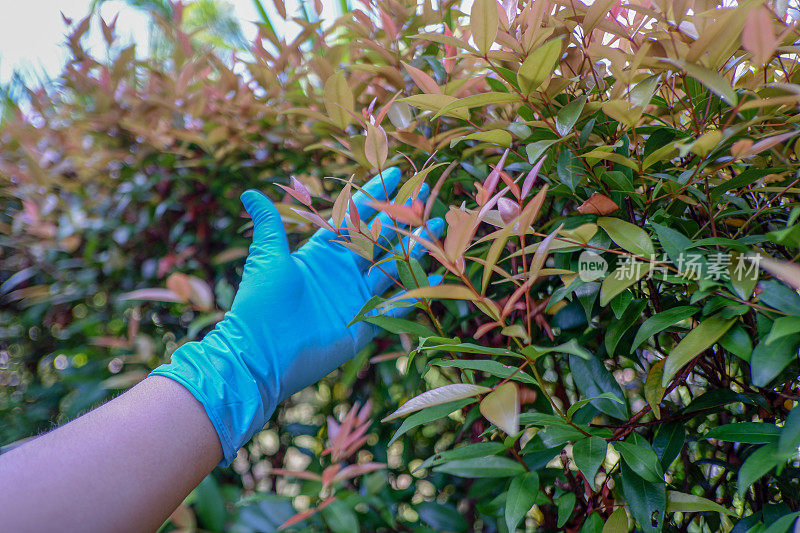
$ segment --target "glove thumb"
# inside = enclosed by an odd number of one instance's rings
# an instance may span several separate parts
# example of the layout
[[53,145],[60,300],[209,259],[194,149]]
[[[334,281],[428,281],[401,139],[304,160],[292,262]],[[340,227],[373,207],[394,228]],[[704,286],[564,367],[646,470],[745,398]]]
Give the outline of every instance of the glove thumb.
[[272,253],[289,254],[288,245],[284,228],[279,213],[271,201],[265,195],[255,190],[251,189],[244,192],[241,197],[242,204],[254,223],[253,243],[266,247]]

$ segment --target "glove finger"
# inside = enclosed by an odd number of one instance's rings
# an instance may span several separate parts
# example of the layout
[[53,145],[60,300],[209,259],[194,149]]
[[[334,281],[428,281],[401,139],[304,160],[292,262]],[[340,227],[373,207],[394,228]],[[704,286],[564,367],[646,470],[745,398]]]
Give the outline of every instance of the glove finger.
[[[397,227],[406,228],[407,224],[401,223],[395,224],[387,213],[382,212],[377,215],[376,219],[380,221],[382,229],[377,241],[382,246],[375,246],[375,255],[381,254],[382,250],[390,246],[391,242],[396,236],[396,231]],[[427,184],[423,184],[417,197],[421,201],[425,201],[429,194],[430,188]],[[357,260],[359,266],[362,270],[366,270],[372,262],[364,258],[359,256]],[[410,206],[414,200],[410,197],[403,205]],[[399,250],[402,252],[402,248]]]
[[[390,167],[372,178],[359,190],[352,195],[352,200],[355,205],[361,220],[365,221],[369,221],[375,213],[375,208],[369,205],[373,200],[384,201],[393,193],[399,183],[402,173],[397,167]],[[324,228],[317,231],[313,237],[327,241],[334,241],[338,236],[333,232]],[[333,220],[329,218],[328,222],[333,226]],[[347,231],[342,227],[342,233]],[[349,205],[347,211],[349,214]]]
[[[397,260],[390,260],[372,268],[367,275],[367,284],[373,295],[379,295],[386,291],[399,277]],[[404,257],[406,250],[410,257],[419,260],[427,251],[426,247],[419,242],[409,237],[404,237],[402,246],[398,243],[393,249],[391,254],[387,253],[380,259],[384,259],[394,256]],[[426,229],[419,228],[414,232],[422,230],[420,235],[427,240],[435,240],[442,234],[444,227],[444,221],[440,218],[434,218],[429,221]]]
[[251,189],[244,192],[241,196],[242,204],[254,223],[253,243],[263,247],[271,253],[280,254],[288,254],[289,250],[284,227],[279,214],[272,202],[264,195],[258,191]]
[[[419,302],[419,300],[415,298],[411,298],[406,300],[400,300],[409,303],[409,306],[395,307],[388,311],[385,316],[400,318],[406,315],[414,308],[412,304]],[[430,286],[433,286],[441,284],[443,280],[442,276],[438,274],[433,274],[428,277],[428,282]],[[403,294],[408,291],[400,291],[395,297],[404,295]]]

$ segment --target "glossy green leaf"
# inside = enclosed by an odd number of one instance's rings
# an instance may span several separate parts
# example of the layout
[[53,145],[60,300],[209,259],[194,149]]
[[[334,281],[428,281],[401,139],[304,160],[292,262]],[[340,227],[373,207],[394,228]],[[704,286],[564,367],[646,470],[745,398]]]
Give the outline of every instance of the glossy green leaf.
[[539,479],[538,474],[534,471],[530,471],[522,474],[513,478],[508,489],[507,493],[505,509],[505,521],[509,531],[513,532],[531,509],[535,503],[539,490]]
[[576,497],[574,493],[568,492],[555,499],[558,516],[557,527],[561,528],[564,526],[571,516],[576,503]]
[[629,522],[627,514],[624,507],[618,507],[609,517],[606,521],[601,533],[629,533]]
[[659,424],[652,442],[652,446],[658,457],[663,469],[666,470],[678,456],[685,442],[685,428],[682,422],[677,421]]
[[795,317],[783,316],[785,317],[780,317],[775,320],[769,334],[764,341],[767,345],[771,345],[776,341],[784,337],[791,335],[797,335],[800,331],[800,317]]
[[418,504],[415,509],[421,521],[437,531],[460,532],[465,531],[469,528],[469,524],[463,514],[458,511],[453,505],[443,504],[433,501],[423,501]]
[[527,95],[535,90],[553,73],[555,65],[561,54],[561,48],[562,44],[560,39],[552,39],[541,46],[534,49],[526,58],[520,67],[517,76],[518,81],[523,94]]
[[[606,333],[604,341],[607,354],[612,355],[615,353],[617,346],[625,333],[640,319],[647,303],[643,300],[636,300],[630,304],[622,315],[615,321],[611,324]],[[624,292],[620,295],[630,294]]]
[[586,405],[596,400],[603,399],[607,399],[618,403],[624,405],[624,402],[615,394],[610,392],[606,392],[594,397],[580,400],[572,404],[567,411],[567,418],[572,419],[573,415],[579,410]]
[[752,383],[759,387],[766,387],[774,379],[791,363],[796,359],[800,342],[800,336],[792,335],[775,340],[770,344],[762,340],[753,350],[750,360],[751,376]]
[[778,452],[778,445],[774,443],[762,445],[749,456],[738,470],[737,485],[739,495],[741,496],[758,480],[774,468],[786,460],[782,460]]
[[601,284],[599,300],[599,304],[603,306],[607,305],[613,298],[629,287],[637,282],[650,272],[653,267],[653,263],[637,261],[630,265],[623,265],[616,269],[604,279]]
[[634,518],[638,523],[644,533],[659,533],[663,527],[666,502],[666,491],[664,482],[648,482],[639,476],[624,463],[620,468],[623,493]]
[[478,49],[485,56],[490,49],[496,37],[498,29],[498,17],[497,4],[496,0],[475,0],[472,6],[470,16],[470,26],[475,44]]
[[593,491],[596,490],[595,479],[596,473],[606,457],[607,449],[607,445],[606,440],[600,437],[593,436],[576,441],[573,446],[573,459],[575,464],[587,480]]
[[[571,355],[568,360],[573,379],[581,394],[589,398],[595,398],[604,393],[610,393],[623,400],[625,396],[621,388],[613,376],[606,368],[603,363],[596,358],[586,359]],[[627,406],[605,398],[597,398],[589,402],[596,408],[612,417],[624,420],[629,417]]]
[[506,448],[501,442],[481,442],[468,444],[452,449],[443,451],[435,454],[423,461],[413,472],[441,464],[448,461],[462,459],[467,459],[491,456],[503,452]]
[[757,444],[777,442],[780,432],[780,428],[771,423],[755,422],[738,422],[719,426],[712,429],[705,434],[704,438],[743,443]]
[[786,418],[784,425],[780,431],[780,437],[778,441],[778,454],[785,457],[788,457],[796,455],[800,446],[800,404],[794,407]]
[[434,471],[469,478],[481,478],[486,477],[493,478],[514,476],[525,472],[524,467],[520,463],[505,457],[494,456],[476,458],[455,460],[448,462],[434,468]]
[[335,533],[358,533],[360,529],[358,518],[352,508],[342,500],[336,499],[322,510],[322,515],[331,531]]
[[713,345],[736,321],[736,319],[724,319],[712,317],[704,320],[687,334],[669,354],[666,360],[662,381],[662,385],[667,386],[672,378],[676,375],[681,368],[702,352]]
[[568,104],[561,108],[557,114],[555,124],[556,130],[561,137],[565,137],[570,133],[577,122],[586,103],[586,96],[580,96]]
[[663,482],[664,474],[657,456],[648,443],[646,448],[644,444],[644,439],[639,439],[639,443],[634,443],[630,441],[619,441],[614,443],[614,447],[620,454],[628,466],[640,477],[646,481],[653,482]]
[[534,142],[527,144],[525,149],[528,160],[531,164],[535,164],[544,152],[555,143],[559,142],[559,139],[548,139]]
[[643,257],[649,258],[655,254],[653,244],[649,236],[641,227],[619,219],[610,217],[600,217],[597,220],[597,225],[604,229],[611,239],[624,250]]
[[557,161],[557,174],[560,181],[574,192],[576,188],[587,175],[584,165],[580,158],[575,155],[572,151],[567,148],[562,148]]
[[666,512],[716,512],[736,517],[736,513],[709,499],[694,495],[675,491],[666,491]]
[[510,147],[513,139],[511,135],[508,131],[499,129],[492,129],[492,130],[477,132],[453,139],[450,144],[451,148],[461,141],[472,140],[494,144],[505,147]]
[[643,342],[664,330],[692,316],[697,313],[698,309],[692,306],[678,306],[653,315],[644,321],[637,332],[629,353],[633,353]]
[[471,399],[462,399],[431,407],[413,414],[404,420],[401,425],[389,441],[388,446],[412,429],[440,418],[447,416],[453,412],[459,410],[465,406],[475,402],[477,400]]
[[437,359],[431,361],[429,365],[445,367],[453,367],[480,371],[505,379],[511,379],[525,383],[536,385],[537,383],[535,379],[524,371],[520,371],[517,367],[505,365],[498,361],[490,360],[449,360]]
[[666,390],[666,387],[662,383],[664,365],[666,360],[661,358],[652,365],[647,375],[644,386],[644,396],[657,418],[661,418],[660,405]]
[[735,91],[728,81],[716,72],[694,63],[687,62],[679,59],[665,58],[663,60],[671,63],[680,68],[690,76],[696,79],[721,98],[730,105],[736,105],[738,98]]

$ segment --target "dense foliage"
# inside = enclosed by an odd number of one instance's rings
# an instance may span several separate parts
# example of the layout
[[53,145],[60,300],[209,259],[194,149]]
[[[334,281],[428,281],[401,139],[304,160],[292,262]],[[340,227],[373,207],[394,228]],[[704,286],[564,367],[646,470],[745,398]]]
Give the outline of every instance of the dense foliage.
[[[798,364],[800,309],[798,258],[800,244],[797,14],[780,2],[650,1],[475,1],[467,14],[452,3],[364,2],[328,27],[298,19],[304,30],[292,43],[281,41],[266,23],[250,54],[216,55],[181,29],[181,8],[173,6],[162,30],[171,45],[167,59],[137,59],[132,48],[118,48],[108,27],[108,58],[91,57],[79,44],[89,20],[77,23],[70,44],[74,57],[56,89],[31,91],[29,108],[0,128],[0,171],[3,187],[0,335],[0,438],[5,444],[64,420],[141,379],[179,344],[202,335],[230,304],[249,238],[237,197],[247,186],[261,187],[275,198],[293,241],[300,242],[319,225],[348,226],[341,243],[371,260],[382,229],[347,210],[349,194],[371,173],[397,164],[407,173],[396,203],[379,205],[401,228],[444,215],[449,226],[442,242],[424,242],[433,257],[424,265],[398,254],[399,285],[418,299],[414,321],[382,315],[406,298],[374,298],[357,317],[389,330],[342,370],[288,401],[228,470],[215,472],[191,496],[166,527],[271,531],[281,523],[304,530],[512,530],[525,527],[546,531],[788,531],[800,511]],[[425,269],[446,275],[441,286],[425,286]],[[414,200],[424,182],[432,187],[428,201]]]

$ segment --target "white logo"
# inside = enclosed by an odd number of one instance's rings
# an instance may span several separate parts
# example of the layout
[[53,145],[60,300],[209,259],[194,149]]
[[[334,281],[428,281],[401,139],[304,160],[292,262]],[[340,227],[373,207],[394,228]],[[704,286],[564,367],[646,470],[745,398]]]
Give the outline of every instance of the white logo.
[[608,265],[605,259],[597,253],[585,249],[579,256],[578,271],[580,279],[586,282],[594,281],[604,277],[608,269]]

